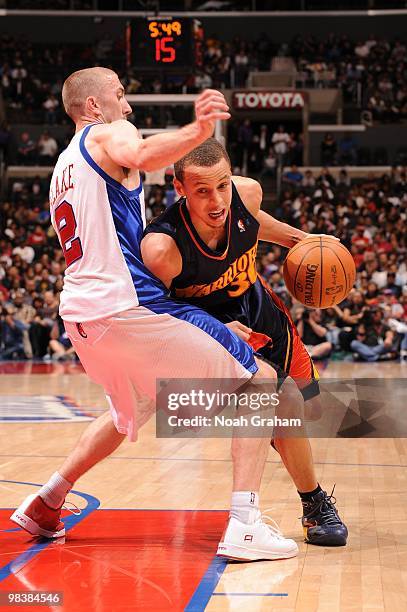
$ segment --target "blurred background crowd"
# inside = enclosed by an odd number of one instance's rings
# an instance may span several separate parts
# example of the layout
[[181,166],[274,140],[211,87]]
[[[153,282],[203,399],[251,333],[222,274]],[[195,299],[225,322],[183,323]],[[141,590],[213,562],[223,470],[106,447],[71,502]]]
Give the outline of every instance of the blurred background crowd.
[[[336,181],[325,167],[317,177],[310,171],[301,172],[294,166],[284,176],[282,193],[273,214],[277,218],[310,233],[324,233],[336,235],[352,253],[357,267],[357,283],[346,301],[333,309],[309,311],[294,303],[283,282],[282,267],[286,252],[284,248],[262,244],[258,264],[259,271],[278,295],[289,305],[303,339],[316,359],[331,356],[369,361],[407,358],[407,271],[406,240],[407,180],[405,168],[396,169],[377,180],[369,178],[352,183],[344,169]],[[59,294],[63,284],[64,258],[50,221],[47,194],[48,180],[37,178],[29,180],[16,179],[12,182],[6,199],[1,203],[0,212],[2,220],[0,250],[1,355],[3,359],[12,357],[65,359],[73,356],[58,315]],[[147,220],[154,218],[175,201],[176,195],[172,185],[172,173],[170,168],[159,176],[152,176],[145,186],[147,207]]]

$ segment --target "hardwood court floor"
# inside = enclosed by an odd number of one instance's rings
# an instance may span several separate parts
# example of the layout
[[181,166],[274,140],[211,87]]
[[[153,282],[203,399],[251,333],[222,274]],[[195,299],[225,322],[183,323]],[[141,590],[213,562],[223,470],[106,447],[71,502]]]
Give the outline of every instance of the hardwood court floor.
[[[145,425],[136,444],[125,443],[109,458],[79,480],[70,499],[84,510],[81,516],[67,518],[68,535],[65,543],[40,543],[17,529],[6,519],[13,508],[56,470],[86,425],[86,421],[107,408],[101,389],[89,381],[77,365],[0,364],[0,508],[0,571],[0,591],[64,590],[64,605],[47,609],[80,612],[91,609],[102,612],[137,610],[288,610],[299,612],[369,610],[406,611],[407,607],[407,446],[406,439],[312,439],[318,479],[329,492],[336,482],[337,505],[350,530],[348,547],[332,549],[304,545],[299,518],[301,510],[297,493],[276,453],[270,450],[261,491],[261,509],[268,509],[285,534],[298,542],[301,552],[296,559],[248,564],[228,564],[213,557],[221,534],[230,500],[231,468],[228,440],[155,439],[153,422]],[[360,364],[332,362],[323,375],[332,377],[405,378],[407,368],[394,363]],[[21,608],[43,610],[47,607]]]

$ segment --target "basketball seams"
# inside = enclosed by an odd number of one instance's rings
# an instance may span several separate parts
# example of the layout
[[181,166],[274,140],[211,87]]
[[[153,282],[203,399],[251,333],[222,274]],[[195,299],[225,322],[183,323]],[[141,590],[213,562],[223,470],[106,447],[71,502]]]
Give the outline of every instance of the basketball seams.
[[[321,241],[323,241],[323,245],[328,247],[327,242],[331,242],[331,238],[314,237],[316,238],[307,238],[300,241],[289,250],[290,255],[294,254],[298,248],[305,246],[305,241],[307,245],[316,244],[314,243],[320,244]],[[341,247],[349,255],[349,250],[339,241],[335,239],[335,245]],[[332,241],[334,238],[332,236]]]
[[348,280],[346,270],[342,262],[337,254],[336,253],[336,258],[337,258],[339,262],[342,267],[345,279],[345,284],[346,282],[345,289],[342,300],[343,299],[345,299],[348,294]]
[[[315,246],[310,249],[307,250],[300,261],[297,265],[297,270],[295,276],[293,285],[294,287],[294,294],[296,299],[298,299],[296,292],[296,284],[297,278],[303,262],[304,260],[308,255],[310,253],[316,248],[319,246]],[[304,246],[308,246],[306,245],[301,245]]]
[[[349,291],[348,290],[348,278],[346,270],[343,263],[339,257],[338,253],[337,253],[330,247],[325,247],[330,250],[331,250],[338,260],[343,270],[344,275],[346,284],[346,288],[345,290],[343,300],[348,294],[351,289],[352,289],[352,286],[349,287]],[[339,246],[342,246],[350,260],[354,263],[353,259],[349,251],[342,245]]]
[[[325,247],[330,250],[338,260],[343,270],[346,286],[344,294],[344,299],[348,293],[347,292],[348,281],[347,276],[346,270],[344,266],[337,253],[330,247]],[[348,250],[347,253],[349,253]]]
[[[291,255],[295,253],[298,248],[299,248],[316,243],[318,243],[320,239],[318,238],[312,239],[308,239],[308,238],[301,241],[300,241],[290,249],[289,250],[289,254]],[[304,244],[306,241],[306,245]]]

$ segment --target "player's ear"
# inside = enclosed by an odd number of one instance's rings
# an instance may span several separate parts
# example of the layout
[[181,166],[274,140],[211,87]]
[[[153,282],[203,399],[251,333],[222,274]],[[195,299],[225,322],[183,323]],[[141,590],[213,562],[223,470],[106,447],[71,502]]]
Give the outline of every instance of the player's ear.
[[175,178],[174,177],[173,182],[175,189],[180,196],[185,196],[185,191],[181,182],[179,179]]
[[86,105],[87,109],[93,113],[97,113],[100,112],[100,107],[95,97],[94,96],[90,96],[88,97],[87,97],[85,105]]

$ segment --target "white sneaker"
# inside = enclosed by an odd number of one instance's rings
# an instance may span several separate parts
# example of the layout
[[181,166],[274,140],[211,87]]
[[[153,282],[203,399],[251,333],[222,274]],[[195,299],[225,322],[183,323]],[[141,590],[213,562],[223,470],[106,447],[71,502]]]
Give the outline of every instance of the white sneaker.
[[[245,524],[230,516],[229,521],[217,550],[217,555],[231,559],[243,561],[267,560],[284,559],[293,557],[298,554],[298,546],[294,540],[285,538],[272,518],[264,514],[262,514],[257,521],[251,524]],[[266,524],[263,519],[270,521],[275,525]]]

